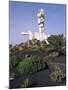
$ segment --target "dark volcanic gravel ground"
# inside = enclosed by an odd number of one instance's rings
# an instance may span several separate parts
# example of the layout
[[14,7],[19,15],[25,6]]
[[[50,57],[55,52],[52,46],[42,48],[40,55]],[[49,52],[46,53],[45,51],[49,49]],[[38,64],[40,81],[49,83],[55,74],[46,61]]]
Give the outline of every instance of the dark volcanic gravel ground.
[[[53,70],[52,69],[50,66],[49,69],[38,72],[27,76],[28,77],[30,78],[33,84],[32,87],[38,87],[51,86],[59,86],[67,84],[65,82],[63,83],[52,82],[49,76]],[[41,51],[26,51],[28,52],[23,51],[25,52],[20,52],[16,54],[19,58],[20,57],[25,56],[25,54],[32,55],[38,55],[42,57],[49,55],[45,52]],[[21,83],[24,78],[23,76],[19,76],[17,77],[13,80],[10,80],[10,88],[20,88]],[[66,66],[66,57],[64,56],[59,56],[61,57],[52,58],[54,59],[50,59],[46,62],[51,63],[55,63],[64,64],[62,65]]]
[[[33,74],[26,76],[29,78],[30,78],[33,84],[32,87],[44,87],[48,86],[46,87],[51,86],[60,86],[65,85],[65,82],[63,83],[58,82],[60,83],[57,82],[52,82],[49,76],[51,74],[52,70],[50,69],[46,70],[44,70]],[[18,77],[14,80],[10,81],[10,88],[20,88],[21,83],[23,79],[22,75],[21,77]]]
[[48,53],[43,51],[38,50],[40,51],[38,51],[28,50],[24,51],[21,51],[16,53],[17,56],[20,57],[24,57],[26,55],[37,55],[43,57],[48,55]]

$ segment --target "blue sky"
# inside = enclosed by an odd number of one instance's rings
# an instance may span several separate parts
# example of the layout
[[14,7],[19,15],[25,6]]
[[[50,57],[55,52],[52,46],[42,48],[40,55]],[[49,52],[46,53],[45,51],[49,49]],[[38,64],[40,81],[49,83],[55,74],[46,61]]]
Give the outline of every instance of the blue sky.
[[63,4],[50,4],[44,3],[46,4],[42,3],[36,3],[24,2],[14,1],[10,1],[9,4],[9,21],[10,37],[10,43],[13,45],[26,41],[27,41],[28,36],[27,38],[27,36],[23,36],[20,34],[22,31],[26,31],[26,33],[29,29],[30,30],[33,32],[38,31],[37,17],[37,13],[39,9],[43,8],[46,15],[45,22],[45,32],[50,35],[53,34],[58,34],[56,33],[61,34],[63,34],[61,33],[65,34],[66,23],[65,19],[66,17],[65,12],[66,14],[66,6]]

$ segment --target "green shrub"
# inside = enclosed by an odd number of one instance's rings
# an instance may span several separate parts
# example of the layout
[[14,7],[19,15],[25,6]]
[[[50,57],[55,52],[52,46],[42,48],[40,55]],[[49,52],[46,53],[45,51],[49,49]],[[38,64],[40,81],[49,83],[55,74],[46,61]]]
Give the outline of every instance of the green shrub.
[[15,56],[11,56],[10,59],[10,63],[11,67],[16,67],[22,59],[21,59],[14,55]]
[[28,78],[27,78],[22,82],[21,86],[22,88],[26,88],[31,86],[32,84],[30,79]]
[[20,62],[18,66],[17,67],[17,71],[21,73],[22,74],[28,74],[39,71],[45,68],[46,66],[45,62],[38,56],[30,56],[32,57],[28,57],[24,58],[24,60]]
[[14,55],[15,56],[11,56],[10,59],[10,77],[15,77],[15,76],[17,72],[16,67],[17,69],[17,65],[23,60],[21,59]]
[[60,35],[51,35],[49,38],[48,36],[49,48],[46,48],[49,50],[46,50],[50,53],[51,52],[52,54],[53,51],[57,51],[59,55],[62,55],[66,53],[61,53],[64,51],[62,49],[65,45],[66,47],[65,42],[65,38],[63,34],[58,34]]

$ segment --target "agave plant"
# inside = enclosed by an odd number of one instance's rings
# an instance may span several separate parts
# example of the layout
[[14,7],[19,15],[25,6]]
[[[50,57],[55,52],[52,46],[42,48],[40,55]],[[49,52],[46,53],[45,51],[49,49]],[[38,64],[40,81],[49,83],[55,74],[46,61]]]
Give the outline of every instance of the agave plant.
[[26,88],[31,86],[32,84],[31,80],[28,78],[27,78],[22,82],[21,87],[22,87]]

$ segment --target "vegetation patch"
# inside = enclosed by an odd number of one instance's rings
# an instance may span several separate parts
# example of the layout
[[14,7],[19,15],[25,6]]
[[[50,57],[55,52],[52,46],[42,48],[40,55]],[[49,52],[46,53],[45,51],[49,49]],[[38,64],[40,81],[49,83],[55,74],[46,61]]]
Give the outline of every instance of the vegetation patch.
[[31,86],[32,84],[31,79],[27,78],[22,82],[21,87],[23,88],[27,88]]
[[66,74],[64,70],[59,67],[56,66],[55,69],[55,71],[50,74],[50,77],[52,81],[57,82],[62,82],[64,78],[65,79],[66,78]]
[[36,72],[47,68],[47,63],[38,56],[33,56],[29,57],[24,58],[24,60],[19,63],[17,67],[17,71],[21,73],[22,74],[28,74]]

